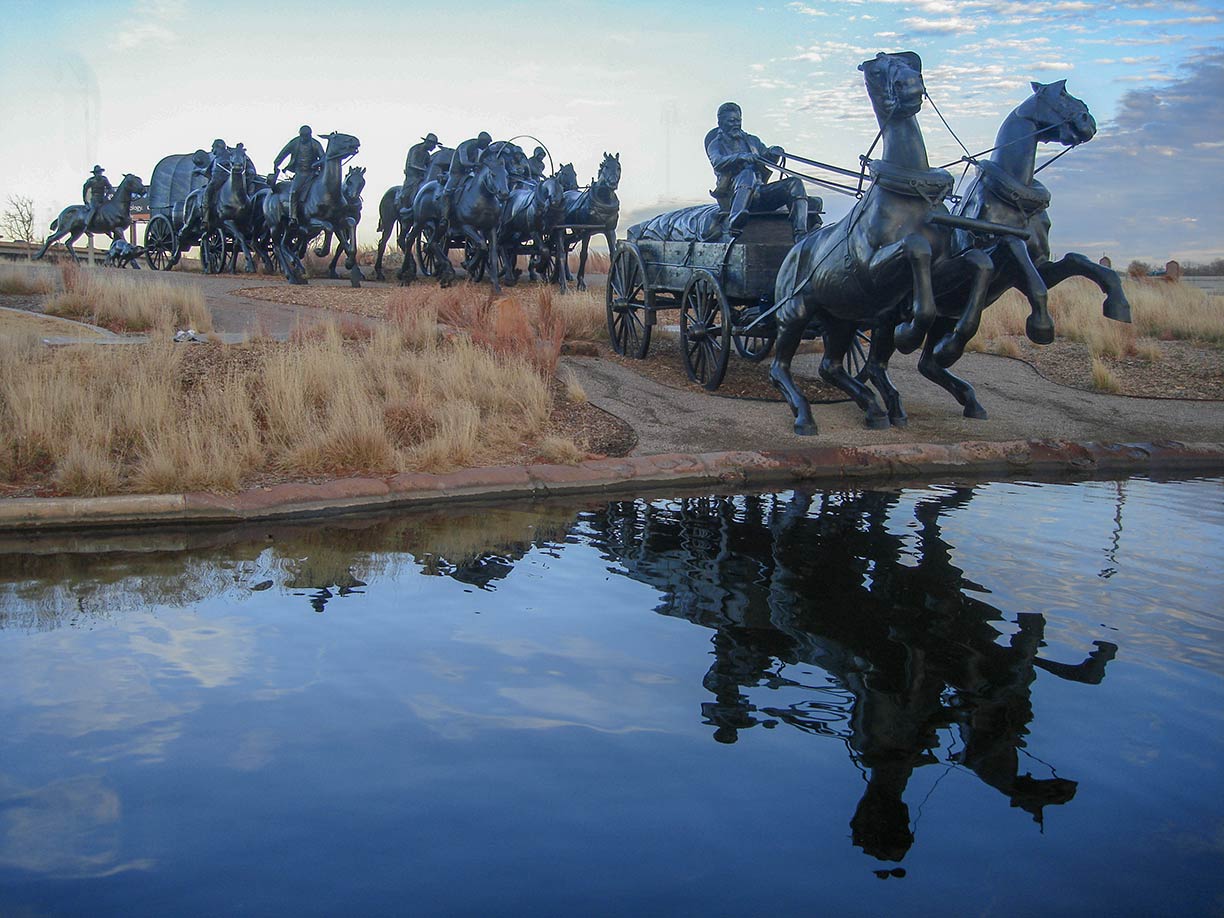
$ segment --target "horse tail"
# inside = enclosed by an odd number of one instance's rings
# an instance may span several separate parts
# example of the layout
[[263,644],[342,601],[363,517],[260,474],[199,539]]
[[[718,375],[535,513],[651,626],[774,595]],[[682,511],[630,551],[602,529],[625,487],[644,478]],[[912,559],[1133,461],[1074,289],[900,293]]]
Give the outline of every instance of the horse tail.
[[50,231],[53,233],[58,230],[59,217],[55,217],[52,221],[50,225]]

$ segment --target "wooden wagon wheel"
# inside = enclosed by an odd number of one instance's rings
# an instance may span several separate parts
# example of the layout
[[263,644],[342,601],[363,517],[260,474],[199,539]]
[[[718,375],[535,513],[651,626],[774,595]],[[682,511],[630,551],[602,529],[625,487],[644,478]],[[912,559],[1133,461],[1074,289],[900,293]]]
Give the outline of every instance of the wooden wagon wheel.
[[629,243],[621,243],[617,247],[609,272],[605,295],[608,332],[614,352],[637,359],[645,359],[650,345],[652,326],[645,322],[646,310],[652,307],[653,295],[646,282],[645,268],[637,247]]
[[[429,277],[435,276],[437,272],[437,265],[435,256],[432,250],[433,230],[428,227],[423,227],[421,232],[417,237],[415,245],[416,259],[421,271],[422,275]],[[405,257],[412,257],[412,253],[405,253]]]
[[694,272],[683,292],[680,321],[681,349],[686,371],[691,379],[709,390],[718,389],[725,375],[731,347],[732,315],[723,291],[714,277],[709,272],[699,270]]
[[[736,349],[740,356],[754,362],[759,362],[765,359],[771,352],[777,337],[776,324],[771,316],[758,322],[751,330],[741,333],[734,333],[732,337]],[[744,323],[740,315],[742,311],[738,310],[734,321],[737,327]]]
[[859,328],[856,331],[844,361],[844,367],[850,375],[862,382],[861,375],[866,363],[871,340],[870,335],[872,330]]
[[174,262],[173,257],[176,246],[173,228],[169,219],[160,214],[153,217],[147,225],[145,235],[145,259],[150,268],[157,271],[170,270]]
[[199,243],[201,268],[205,274],[219,274],[224,270],[230,242],[221,228],[213,228],[205,233]]

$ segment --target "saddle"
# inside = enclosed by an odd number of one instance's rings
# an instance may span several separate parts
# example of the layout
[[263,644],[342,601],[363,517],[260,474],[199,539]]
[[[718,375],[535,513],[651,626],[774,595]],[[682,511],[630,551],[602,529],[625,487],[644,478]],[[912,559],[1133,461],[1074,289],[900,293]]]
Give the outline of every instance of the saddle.
[[1004,203],[1009,205],[1020,211],[1027,219],[1048,208],[1051,198],[1050,191],[1035,178],[1030,186],[1019,181],[993,162],[985,160],[976,163],[983,184],[988,192]]
[[888,191],[908,196],[922,198],[932,206],[939,204],[952,192],[955,182],[954,178],[947,170],[941,169],[918,170],[900,166],[881,160],[869,160],[868,167],[873,183]]

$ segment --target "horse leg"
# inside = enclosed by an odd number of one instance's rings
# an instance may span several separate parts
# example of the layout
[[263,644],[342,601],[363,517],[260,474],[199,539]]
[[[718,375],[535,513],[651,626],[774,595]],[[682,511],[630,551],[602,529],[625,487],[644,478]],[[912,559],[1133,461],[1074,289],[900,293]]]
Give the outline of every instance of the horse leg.
[[1026,320],[1026,336],[1036,344],[1050,344],[1054,339],[1054,324],[1048,310],[1048,286],[1034,265],[1029,249],[1025,242],[1015,237],[1004,237],[1000,244],[1011,256],[1020,279],[1017,286],[1030,302],[1031,311]]
[[407,250],[397,274],[397,280],[401,286],[408,286],[416,277],[416,263],[412,253],[412,248],[421,231],[420,227],[413,225],[409,229],[405,239],[406,243],[410,246]]
[[1105,317],[1124,322],[1131,322],[1131,308],[1122,286],[1120,276],[1113,270],[1097,264],[1079,253],[1069,253],[1057,262],[1044,261],[1036,269],[1048,287],[1053,287],[1071,276],[1081,276],[1095,283],[1106,296],[1103,306],[1103,313]]
[[44,257],[50,246],[68,234],[68,230],[63,229],[59,229],[46,237],[44,242],[38,251],[32,258],[32,260],[39,260]]
[[[248,244],[246,235],[240,231],[235,221],[231,220],[225,220],[224,225],[230,232],[241,248],[245,261],[245,265],[244,269],[245,273],[254,273],[256,268],[255,260]],[[235,268],[236,266],[236,255],[235,257]]]
[[348,217],[345,223],[346,231],[341,239],[344,244],[346,256],[345,268],[349,273],[351,286],[359,287],[361,281],[365,279],[363,273],[357,263],[356,219]]
[[871,381],[883,399],[888,413],[889,422],[895,427],[906,427],[908,419],[902,405],[900,393],[892,382],[887,373],[889,360],[895,351],[894,330],[891,322],[883,322],[872,330],[869,352],[866,362],[855,378],[861,381]]
[[323,258],[331,253],[332,234],[331,230],[326,230],[321,245],[314,251],[317,257]]
[[[941,338],[933,350],[934,360],[942,367],[949,367],[963,356],[965,346],[978,330],[987,291],[994,274],[994,265],[990,256],[981,250],[971,249],[955,260],[959,266],[969,268],[973,274],[969,295],[959,318],[951,332]],[[1044,285],[1040,285],[1043,291],[1041,306],[1044,312]]]
[[900,255],[908,261],[912,270],[913,298],[910,320],[898,323],[895,333],[895,343],[898,350],[904,354],[910,353],[920,346],[936,316],[931,274],[932,251],[929,241],[920,234],[912,233],[893,245],[884,247],[871,258],[868,269],[873,273],[887,267],[887,263]]
[[953,324],[952,320],[947,318],[939,318],[933,325],[918,363],[918,368],[921,374],[950,393],[963,408],[963,415],[968,418],[987,419],[988,414],[978,401],[973,386],[966,381],[948,371],[935,357],[935,342],[943,332],[949,330]]
[[386,280],[383,270],[383,259],[388,241],[391,233],[391,229],[380,231],[380,236],[376,252],[376,257],[374,266],[376,280],[381,281]]
[[73,247],[72,243],[78,240],[83,233],[73,230],[69,231],[69,237],[64,243],[65,246],[74,262],[79,264],[80,260]]
[[844,365],[845,358],[853,343],[857,328],[854,321],[830,318],[825,322],[824,353],[819,368],[819,373],[822,379],[846,392],[851,398],[866,414],[866,426],[872,429],[883,429],[890,425],[890,416],[881,406],[871,390],[847,372]]
[[587,288],[585,281],[585,270],[588,253],[590,234],[587,234],[582,237],[576,287],[580,291],[585,291]]
[[794,432],[801,436],[814,435],[819,431],[811,413],[810,404],[795,382],[791,372],[791,363],[815,310],[814,304],[809,304],[802,291],[796,288],[798,263],[801,258],[800,249],[793,249],[786,257],[779,271],[776,283],[777,301],[782,304],[777,315],[778,335],[774,358],[769,375],[771,384],[780,391],[791,410],[794,418]]

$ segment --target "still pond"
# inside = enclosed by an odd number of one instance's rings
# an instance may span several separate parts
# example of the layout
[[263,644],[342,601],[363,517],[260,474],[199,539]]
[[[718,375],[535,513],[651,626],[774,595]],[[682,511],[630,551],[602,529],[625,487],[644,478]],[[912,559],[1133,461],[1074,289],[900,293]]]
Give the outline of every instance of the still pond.
[[702,915],[1186,915],[1224,912],[1224,479],[1004,483],[516,505],[220,531],[30,541],[0,538],[0,915]]

